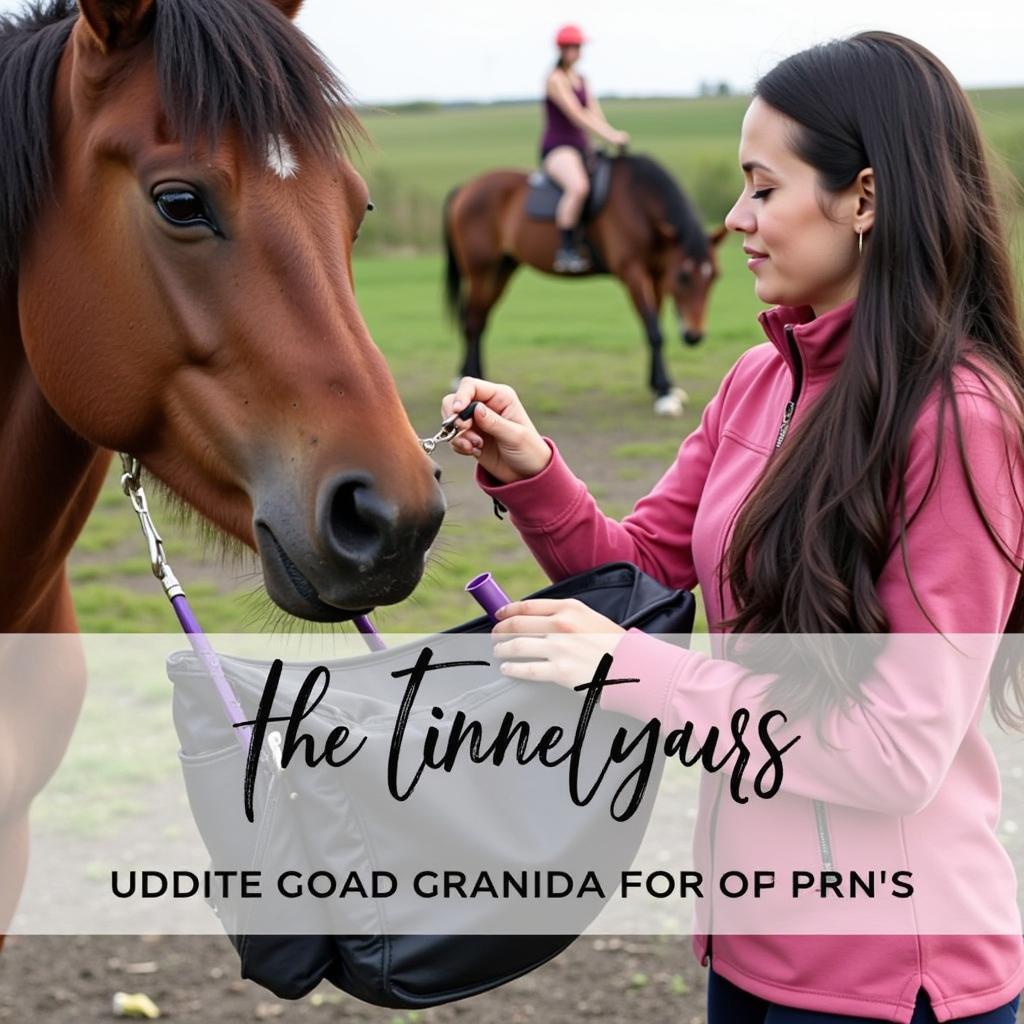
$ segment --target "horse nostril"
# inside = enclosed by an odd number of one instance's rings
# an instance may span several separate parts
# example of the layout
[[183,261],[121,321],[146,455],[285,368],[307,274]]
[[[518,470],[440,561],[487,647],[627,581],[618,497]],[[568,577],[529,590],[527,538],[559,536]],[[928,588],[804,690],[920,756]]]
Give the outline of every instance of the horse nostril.
[[357,537],[372,538],[376,532],[371,522],[364,514],[365,504],[364,493],[368,486],[361,480],[353,480],[342,483],[336,490],[332,500],[331,511],[331,525],[337,527],[341,527]]
[[440,466],[436,466],[433,473],[436,482],[440,482],[442,477],[442,469]]
[[321,533],[332,552],[348,560],[363,562],[373,560],[385,545],[392,543],[396,525],[396,512],[393,506],[381,498],[374,489],[371,478],[363,474],[340,477],[327,486],[323,508],[327,514],[321,520]]

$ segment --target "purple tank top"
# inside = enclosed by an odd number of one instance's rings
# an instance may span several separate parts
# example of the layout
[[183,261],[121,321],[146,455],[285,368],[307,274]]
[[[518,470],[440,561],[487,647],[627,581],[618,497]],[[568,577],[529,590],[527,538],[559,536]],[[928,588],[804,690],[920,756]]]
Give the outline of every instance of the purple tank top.
[[[542,158],[555,147],[567,145],[585,152],[589,150],[588,138],[584,130],[574,124],[551,98],[545,94],[544,102],[546,122],[541,144],[541,154]],[[585,84],[581,78],[580,86],[572,89],[581,106],[587,107],[587,94]]]

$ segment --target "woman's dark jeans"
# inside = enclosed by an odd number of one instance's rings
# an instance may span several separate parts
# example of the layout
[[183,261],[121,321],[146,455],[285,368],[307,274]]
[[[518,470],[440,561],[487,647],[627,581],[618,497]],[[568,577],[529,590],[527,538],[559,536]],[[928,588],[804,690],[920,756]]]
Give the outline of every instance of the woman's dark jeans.
[[[708,987],[708,1024],[877,1024],[878,1019],[786,1007],[763,1000],[741,989],[719,975],[712,968],[709,972]],[[965,1024],[1012,1024],[1016,1022],[1020,995],[1003,1007],[977,1015],[955,1019]],[[911,1024],[937,1024],[925,989],[918,991],[917,1001]]]

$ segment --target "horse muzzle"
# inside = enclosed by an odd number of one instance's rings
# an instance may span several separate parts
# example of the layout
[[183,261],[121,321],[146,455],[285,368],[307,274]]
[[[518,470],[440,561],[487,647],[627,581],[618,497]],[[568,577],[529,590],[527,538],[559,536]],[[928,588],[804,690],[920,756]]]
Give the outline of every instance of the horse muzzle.
[[436,482],[439,470],[435,472],[435,492],[425,508],[413,511],[400,507],[380,494],[368,472],[342,473],[324,482],[317,493],[314,524],[315,536],[310,538],[303,526],[302,510],[269,501],[256,515],[254,523],[267,592],[276,605],[290,613],[310,621],[339,622],[367,612],[380,605],[394,604],[409,596],[423,575],[426,554],[440,527],[446,508],[443,494]]

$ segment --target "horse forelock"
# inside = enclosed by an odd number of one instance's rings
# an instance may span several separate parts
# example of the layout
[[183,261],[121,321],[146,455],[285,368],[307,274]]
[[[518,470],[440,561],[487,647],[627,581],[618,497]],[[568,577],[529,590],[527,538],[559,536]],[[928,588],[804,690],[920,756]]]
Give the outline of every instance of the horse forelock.
[[283,170],[295,163],[286,150],[300,148],[327,158],[357,141],[363,134],[343,84],[315,45],[267,0],[157,0],[152,40],[161,101],[173,129],[186,143],[200,141],[214,146],[227,125],[236,126],[251,158],[265,162],[271,147]]
[[[235,127],[249,158],[286,178],[297,171],[296,148],[329,159],[358,141],[364,135],[345,88],[318,48],[267,0],[157,0],[152,29],[152,51],[161,104],[171,130],[187,145],[200,142],[214,147],[227,127]],[[0,283],[16,275],[22,242],[52,190],[53,158],[50,150],[51,100],[57,65],[79,14],[75,0],[30,0],[18,13],[0,15],[0,140]]]
[[659,204],[665,220],[675,229],[680,244],[686,254],[702,264],[711,260],[712,256],[710,243],[695,207],[672,176],[663,167],[650,157],[639,155],[630,155],[623,158],[627,161],[631,174],[631,185],[639,192],[648,196]]

